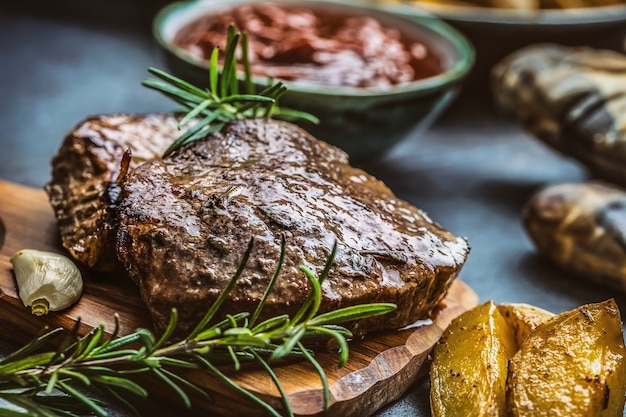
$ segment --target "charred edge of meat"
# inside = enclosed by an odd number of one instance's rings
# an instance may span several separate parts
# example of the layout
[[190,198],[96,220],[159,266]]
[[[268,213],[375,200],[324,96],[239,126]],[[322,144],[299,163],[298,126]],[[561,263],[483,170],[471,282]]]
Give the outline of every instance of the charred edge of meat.
[[121,185],[123,180],[127,175],[130,167],[130,163],[132,159],[132,153],[129,147],[124,153],[121,160],[120,165],[120,170],[115,181],[109,183],[105,191],[105,195],[108,202],[112,205],[117,205],[121,200],[122,189]]

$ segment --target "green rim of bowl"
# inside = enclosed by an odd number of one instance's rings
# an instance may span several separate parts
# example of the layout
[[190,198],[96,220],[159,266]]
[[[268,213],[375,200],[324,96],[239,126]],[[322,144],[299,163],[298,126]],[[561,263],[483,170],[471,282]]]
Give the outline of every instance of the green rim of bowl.
[[[414,94],[418,91],[424,94],[437,90],[452,83],[459,82],[470,72],[475,60],[475,52],[472,45],[465,36],[436,16],[426,13],[418,13],[402,5],[388,5],[383,3],[376,5],[361,3],[354,0],[308,0],[307,2],[318,4],[325,3],[337,6],[385,13],[390,18],[403,20],[410,24],[416,24],[423,27],[448,41],[455,49],[458,57],[454,65],[442,73],[435,76],[381,89],[373,89],[346,87],[307,86],[284,81],[289,91],[293,91],[302,94],[310,94],[330,96],[379,97],[393,95]],[[160,10],[155,16],[152,27],[153,35],[161,46],[181,60],[191,65],[200,67],[208,70],[208,63],[189,54],[176,47],[163,34],[164,26],[171,17],[192,7],[207,5],[218,4],[220,0],[198,0],[171,3]],[[224,4],[224,8],[233,7],[239,4],[251,3],[255,0],[230,0]],[[266,83],[266,77],[253,77],[254,81],[261,83]]]

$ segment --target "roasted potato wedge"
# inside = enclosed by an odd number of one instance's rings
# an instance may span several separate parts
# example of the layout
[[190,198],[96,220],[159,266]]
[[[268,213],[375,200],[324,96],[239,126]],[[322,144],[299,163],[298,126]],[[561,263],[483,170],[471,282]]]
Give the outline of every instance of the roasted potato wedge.
[[585,305],[574,310],[557,315],[538,327],[530,333],[510,362],[507,384],[507,410],[512,417],[566,416],[571,417],[622,416],[626,386],[625,351],[619,310],[613,299],[602,303]]
[[548,311],[532,305],[521,303],[507,303],[505,304],[498,304],[497,308],[504,317],[508,324],[513,330],[517,344],[521,346],[523,342],[530,333],[533,330],[546,321],[555,315]]
[[431,409],[433,417],[479,416],[502,416],[505,409],[505,391],[507,372],[507,363],[518,348],[513,330],[493,302],[489,301],[465,312],[453,320],[434,349],[430,375],[431,385]]

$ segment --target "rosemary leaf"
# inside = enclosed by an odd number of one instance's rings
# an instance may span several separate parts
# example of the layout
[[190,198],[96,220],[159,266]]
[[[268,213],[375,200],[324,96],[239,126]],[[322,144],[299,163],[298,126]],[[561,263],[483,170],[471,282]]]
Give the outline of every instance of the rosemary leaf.
[[[314,327],[307,327],[305,335],[303,336],[303,340],[307,340],[311,339],[320,340],[325,338],[329,335],[323,331],[317,330],[320,328],[316,326]],[[353,337],[353,333],[344,327],[340,326],[327,325],[323,325],[322,328],[331,330],[342,335],[343,338],[349,339]]]
[[89,365],[88,362],[81,362],[80,371],[88,375],[94,375],[98,376],[102,375],[109,376],[117,375],[118,371],[115,370],[109,367],[93,365]]
[[241,368],[241,364],[234,350],[232,345],[230,345],[226,347],[233,363],[235,371],[239,371]]
[[264,347],[268,345],[271,341],[266,337],[255,335],[245,335],[237,335],[225,336],[219,341],[219,345],[227,346],[250,347]]
[[279,108],[274,108],[275,117],[279,118],[286,121],[295,122],[304,120],[312,124],[319,124],[320,120],[316,117],[308,113],[301,111],[281,107]]
[[254,394],[238,385],[224,374],[216,367],[210,362],[206,361],[205,366],[209,369],[224,382],[232,388],[244,395],[246,397],[252,400],[271,415],[275,417],[282,417],[279,412],[270,405]]
[[[323,327],[334,331],[339,333],[343,335],[348,339],[352,337],[352,332],[351,332],[346,328],[342,326],[325,323],[324,325],[323,323]],[[309,327],[308,330],[312,330]]]
[[57,387],[82,403],[95,413],[97,415],[102,417],[106,417],[108,415],[98,402],[82,393],[63,381],[58,381]]
[[[292,320],[295,323],[300,321],[313,302],[316,297],[321,297],[320,293],[316,294],[312,291],[307,297],[305,301]],[[337,249],[337,242],[335,241],[329,257],[328,258],[325,264],[324,270],[317,281],[321,284],[321,283],[327,276],[334,261]],[[310,275],[306,275],[311,283],[312,282]]]
[[105,362],[111,358],[116,358],[122,356],[122,355],[128,358],[132,358],[137,356],[138,351],[134,349],[120,349],[113,351],[109,350],[104,352],[91,353],[89,356],[89,363],[92,364],[101,361]]
[[339,347],[340,358],[338,364],[339,369],[344,366],[348,359],[349,351],[348,344],[344,336],[340,332],[330,329],[326,327],[310,327],[309,330],[315,331],[321,334],[325,334],[331,337],[338,343]]
[[203,129],[207,128],[219,117],[219,113],[211,113],[201,120],[194,126],[188,130],[176,139],[166,150],[163,155],[163,157],[166,157],[182,146],[190,141],[194,137],[201,132],[203,137],[207,135],[204,133]]
[[26,357],[37,350],[51,342],[51,340],[57,336],[64,331],[62,328],[57,328],[47,332],[33,339],[22,347],[14,352],[1,359],[0,360],[0,370],[3,364],[13,362],[19,359]]
[[205,126],[202,130],[197,132],[191,136],[188,137],[181,145],[185,145],[194,141],[202,139],[212,132],[220,131],[226,123],[220,122],[222,123],[215,123],[209,126]]
[[177,87],[182,90],[188,92],[192,96],[196,96],[200,97],[209,98],[205,91],[179,78],[169,74],[166,72],[156,68],[151,67],[147,70],[152,74],[172,85]]
[[227,329],[229,325],[236,326],[240,326],[245,325],[250,314],[251,313],[245,312],[240,312],[240,313],[228,315],[228,318],[221,321],[213,326],[222,330],[223,331]]
[[171,378],[175,380],[179,383],[184,387],[193,391],[198,394],[205,399],[210,401],[212,398],[207,392],[196,385],[183,378],[175,373],[166,370],[163,371]]
[[218,65],[219,53],[219,48],[214,48],[212,52],[210,60],[209,75],[209,81],[210,91],[216,98],[218,95],[218,87],[219,69]]
[[100,325],[91,330],[86,336],[82,338],[84,340],[88,342],[84,346],[81,352],[75,357],[78,359],[82,359],[88,356],[92,352],[95,347],[99,345],[103,337],[104,333],[104,325],[100,324]]
[[286,412],[288,417],[294,417],[293,411],[289,402],[287,398],[287,395],[283,388],[281,383],[277,376],[273,370],[269,365],[263,358],[263,357],[256,352],[252,351],[252,353],[257,362],[261,364],[272,380],[278,391],[283,401],[283,406]]
[[191,409],[191,401],[189,397],[185,392],[171,377],[173,374],[168,371],[160,369],[153,369],[153,373],[174,390],[179,396],[183,401],[184,404],[187,409]]
[[[110,395],[117,400],[122,404],[136,416],[140,416],[141,414],[134,403],[130,401],[124,396],[120,393],[112,386],[108,385],[104,385],[102,388],[103,391]],[[145,399],[146,397],[140,396],[139,398]]]
[[330,405],[330,391],[328,381],[325,373],[323,369],[319,363],[315,359],[304,347],[299,341],[298,345],[300,349],[304,354],[306,360],[310,362],[314,367],[319,376],[322,383],[323,389],[324,405],[324,409],[327,410]]
[[205,97],[205,94],[199,96],[177,87],[158,80],[147,79],[142,82],[143,87],[144,86],[160,92],[171,98],[188,109],[204,101],[210,97]]
[[[250,326],[254,326],[260,314],[269,294],[273,288],[282,268],[284,261],[286,249],[286,240],[284,234],[281,237],[281,248],[278,262],[274,273],[257,307],[250,320]],[[279,316],[277,320],[281,320],[281,318],[286,316]],[[266,329],[269,323],[266,323]],[[262,331],[261,329],[256,331]]]
[[240,94],[236,95],[232,95],[225,97],[220,100],[220,103],[234,103],[247,102],[255,104],[260,103],[272,104],[276,101],[273,97],[260,96],[248,94]]
[[176,308],[172,308],[170,312],[169,320],[165,330],[158,341],[154,344],[150,353],[152,353],[159,348],[165,344],[170,338],[175,328],[178,321],[178,311]]
[[48,395],[51,395],[57,383],[58,379],[58,373],[52,373],[46,387],[45,393]]
[[[264,332],[271,329],[279,327],[283,327],[285,324],[289,323],[290,319],[288,315],[284,315],[276,316],[268,319],[262,322],[252,329],[252,333],[257,334]],[[252,325],[252,320],[251,323]]]
[[60,369],[55,373],[64,379],[73,379],[81,381],[84,385],[88,386],[92,384],[89,378],[85,375],[79,372],[76,372],[70,369]]
[[236,62],[235,53],[241,34],[234,32],[234,26],[230,24],[228,31],[227,43],[225,52],[220,89],[221,97],[225,97],[231,92],[236,93],[233,87],[233,82],[237,83],[236,74]]
[[269,118],[270,117],[277,112],[275,110],[276,105],[276,101],[286,92],[287,88],[287,87],[282,84],[280,84],[278,91],[275,93],[274,98],[275,98],[275,102],[270,105],[266,107],[263,117]]
[[141,342],[143,346],[138,350],[137,355],[148,355],[149,352],[153,351],[154,346],[156,339],[151,331],[144,329],[139,329],[134,333],[139,334]]
[[43,366],[48,363],[57,355],[53,352],[48,352],[8,362],[0,366],[0,376],[5,375],[9,375],[19,373],[20,371],[28,369],[39,366]]
[[[94,349],[92,354],[100,356],[109,352],[120,349],[122,347],[134,343],[140,339],[140,335],[136,332],[115,339]],[[128,350],[127,353],[133,352],[137,352],[134,350]],[[93,357],[93,355],[90,356]]]
[[312,286],[312,290],[310,293],[308,298],[312,300],[309,309],[308,317],[304,321],[309,321],[318,311],[321,304],[322,299],[321,282],[312,271],[302,264],[299,269],[303,272],[308,279]]
[[316,326],[324,324],[335,324],[358,320],[374,315],[385,314],[393,311],[397,308],[395,304],[383,303],[376,303],[378,304],[359,305],[346,307],[344,308],[320,314],[308,321],[309,326]]
[[105,385],[111,388],[120,388],[125,390],[131,393],[136,396],[141,397],[148,398],[148,391],[137,383],[131,380],[124,378],[114,376],[104,375],[97,375],[92,378],[95,384]]
[[335,241],[331,250],[330,255],[326,261],[324,269],[320,275],[319,278],[319,282],[322,283],[327,277],[334,262],[335,257],[337,252],[338,243]]
[[178,125],[179,129],[183,127],[190,121],[198,116],[208,108],[212,104],[214,104],[214,101],[210,99],[206,99],[195,107],[188,113],[181,120]]
[[319,280],[312,271],[302,264],[299,268],[301,272],[303,272],[310,282],[312,289],[308,296],[293,318],[292,319],[292,323],[297,323],[303,320],[307,313],[309,318],[316,313],[321,303],[321,286]]
[[254,83],[252,79],[251,68],[249,57],[249,38],[247,32],[244,31],[241,40],[242,61],[242,65],[244,70],[244,77],[246,90],[251,94],[255,94],[255,87]]
[[305,335],[306,329],[304,326],[297,326],[293,332],[289,332],[288,337],[284,337],[284,343],[274,350],[274,351],[270,357],[270,360],[276,360],[281,359],[289,355],[294,349],[297,344],[300,343],[300,339]]

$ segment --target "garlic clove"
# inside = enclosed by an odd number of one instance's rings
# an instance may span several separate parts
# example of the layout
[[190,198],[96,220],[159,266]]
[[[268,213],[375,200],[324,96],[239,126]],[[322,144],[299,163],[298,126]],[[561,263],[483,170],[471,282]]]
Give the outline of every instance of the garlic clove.
[[77,302],[83,292],[83,282],[81,274],[76,265],[68,258],[58,253],[28,249],[24,249],[15,253],[10,259],[12,263],[20,298],[25,306],[31,306],[32,313],[39,316],[45,314],[49,311],[56,311],[64,309]]

